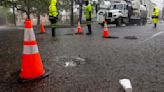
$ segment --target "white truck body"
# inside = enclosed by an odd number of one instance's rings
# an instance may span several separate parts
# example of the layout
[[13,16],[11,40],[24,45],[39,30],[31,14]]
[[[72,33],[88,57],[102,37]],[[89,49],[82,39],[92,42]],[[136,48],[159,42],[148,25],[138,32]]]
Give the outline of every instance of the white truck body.
[[104,20],[106,20],[108,24],[115,24],[119,26],[123,23],[128,24],[133,24],[133,22],[138,24],[143,23],[144,25],[147,17],[147,13],[146,8],[143,4],[142,6],[139,0],[113,0],[113,2],[111,2],[110,8],[106,9],[100,9],[97,14],[97,19],[98,23],[103,24]]

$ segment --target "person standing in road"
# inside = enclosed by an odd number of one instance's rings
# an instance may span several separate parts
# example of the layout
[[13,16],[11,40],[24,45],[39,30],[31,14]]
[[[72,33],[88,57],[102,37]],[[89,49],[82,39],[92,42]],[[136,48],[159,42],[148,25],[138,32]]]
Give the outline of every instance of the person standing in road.
[[52,35],[54,38],[55,34],[56,24],[58,19],[57,15],[58,17],[57,7],[56,9],[57,0],[52,0],[50,1],[49,12],[49,19],[51,23],[52,31]]
[[85,15],[87,23],[88,29],[88,33],[85,34],[90,35],[92,34],[91,24],[92,16],[92,7],[88,0],[86,1],[85,2],[86,5],[85,10]]
[[152,17],[153,25],[154,23],[154,28],[158,27],[157,26],[159,14],[159,10],[156,6],[153,11]]

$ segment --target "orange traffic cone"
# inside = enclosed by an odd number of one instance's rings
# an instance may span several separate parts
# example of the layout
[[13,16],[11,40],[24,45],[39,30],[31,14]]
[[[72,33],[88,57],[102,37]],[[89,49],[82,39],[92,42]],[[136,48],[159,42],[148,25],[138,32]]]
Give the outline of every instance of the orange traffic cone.
[[45,33],[45,30],[43,22],[41,22],[40,27],[40,33],[42,33],[40,34]]
[[105,20],[104,24],[103,37],[105,38],[109,38],[110,37],[109,34],[110,36],[109,31],[107,26],[107,22]]
[[26,19],[25,25],[24,40],[24,46],[23,48],[22,63],[21,67],[20,80],[18,81],[22,82],[26,82],[32,80],[38,79],[39,77],[39,79],[45,77],[49,76],[47,75],[49,74],[46,74],[44,69],[43,66],[42,62],[38,48],[37,43],[36,41],[34,32],[32,26],[30,19],[28,19],[27,21]]
[[76,35],[77,34],[83,34],[82,29],[79,21],[78,24]]

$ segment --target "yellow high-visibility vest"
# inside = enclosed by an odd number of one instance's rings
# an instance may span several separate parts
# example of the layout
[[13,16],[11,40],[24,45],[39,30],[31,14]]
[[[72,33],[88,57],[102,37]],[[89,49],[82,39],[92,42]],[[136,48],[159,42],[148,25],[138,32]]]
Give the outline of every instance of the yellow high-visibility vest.
[[155,11],[153,11],[152,18],[152,22],[155,24],[159,23],[158,22],[159,10],[156,6],[155,9],[154,7]]
[[51,0],[51,2],[49,8],[49,16],[51,16],[56,17],[58,14],[56,6],[57,2],[57,0]]
[[90,17],[89,13],[91,12],[91,17],[92,15],[92,8],[91,4],[89,4],[85,7],[85,11],[86,19],[89,19]]

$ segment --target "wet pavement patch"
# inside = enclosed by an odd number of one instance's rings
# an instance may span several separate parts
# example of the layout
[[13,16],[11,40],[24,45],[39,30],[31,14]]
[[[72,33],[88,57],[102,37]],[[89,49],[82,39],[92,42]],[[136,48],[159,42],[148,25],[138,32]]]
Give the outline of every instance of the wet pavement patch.
[[83,35],[85,33],[75,33],[75,35]]
[[77,66],[86,64],[86,58],[81,57],[77,56],[60,56],[56,58],[55,61],[57,61],[58,65],[66,67],[76,67]]
[[128,39],[133,40],[139,39],[135,36],[125,36],[124,39]]
[[74,35],[74,33],[69,33],[67,34],[63,34],[66,35]]

